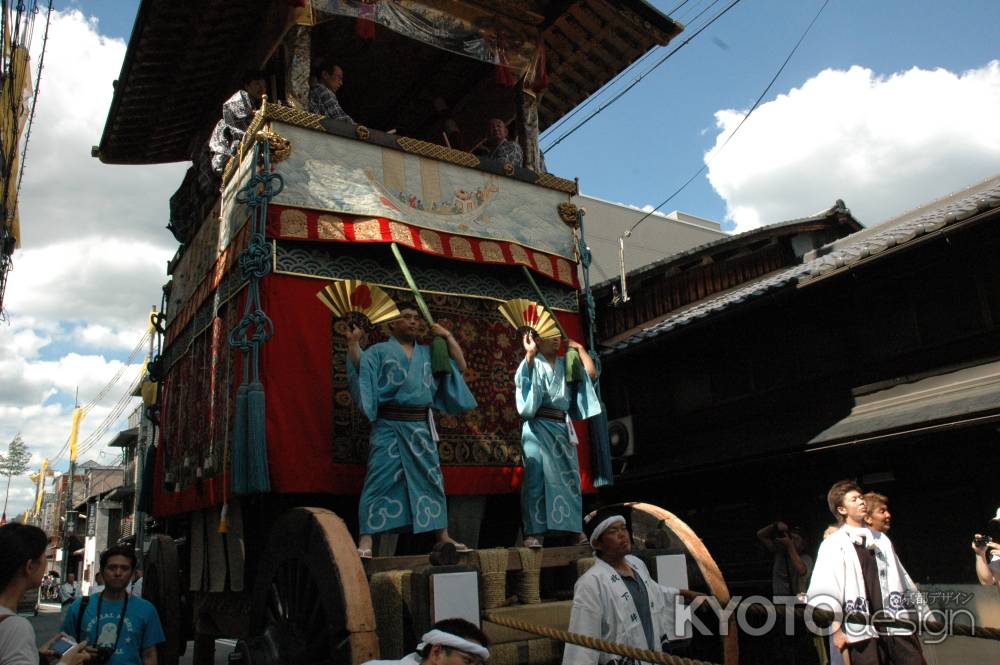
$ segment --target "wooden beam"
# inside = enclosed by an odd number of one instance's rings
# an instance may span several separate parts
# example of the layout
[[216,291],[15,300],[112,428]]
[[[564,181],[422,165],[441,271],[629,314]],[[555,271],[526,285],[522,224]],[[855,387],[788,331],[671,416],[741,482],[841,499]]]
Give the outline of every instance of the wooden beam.
[[[379,572],[420,568],[429,565],[428,555],[407,555],[409,556],[379,557],[364,560],[366,571],[369,576]],[[551,547],[543,549],[542,568],[554,568],[568,565],[580,559],[592,556],[592,550],[589,545],[580,545],[563,547]],[[509,548],[508,553],[508,572],[521,570],[521,562],[516,548]],[[476,559],[472,552],[459,553],[459,564],[475,567]]]

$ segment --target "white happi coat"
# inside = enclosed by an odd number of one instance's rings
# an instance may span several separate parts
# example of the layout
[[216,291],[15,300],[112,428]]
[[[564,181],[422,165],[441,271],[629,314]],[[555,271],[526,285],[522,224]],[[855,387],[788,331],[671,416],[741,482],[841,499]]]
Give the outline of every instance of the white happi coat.
[[[631,594],[621,576],[608,564],[598,557],[594,565],[577,581],[574,591],[569,631],[632,647],[649,649],[648,643]],[[626,560],[646,589],[655,640],[675,639],[675,599],[679,590],[660,585],[652,579],[644,563],[636,556],[626,555]],[[620,657],[566,643],[562,664],[567,665],[594,665],[606,663]]]
[[[883,534],[875,535],[869,528],[844,526],[821,543],[807,593],[809,605],[836,611],[870,613],[860,561],[853,543],[863,537],[866,543],[874,543],[884,556],[886,571],[886,587],[888,594],[883,591],[883,608],[898,618],[914,618],[906,610],[912,610],[912,600],[920,598],[918,589],[900,562],[888,537]],[[875,637],[877,633],[872,627],[853,624],[847,634],[849,642],[854,643]],[[889,629],[892,634],[912,634],[908,629]],[[922,603],[918,600],[917,605],[922,607]]]

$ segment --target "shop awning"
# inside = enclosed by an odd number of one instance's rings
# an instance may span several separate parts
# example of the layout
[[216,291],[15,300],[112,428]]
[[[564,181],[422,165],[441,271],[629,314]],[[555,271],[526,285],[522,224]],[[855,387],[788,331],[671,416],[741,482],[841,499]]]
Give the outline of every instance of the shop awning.
[[878,388],[856,396],[854,406],[848,415],[811,439],[807,445],[811,450],[900,437],[983,424],[1000,420],[1000,361],[963,368],[933,376],[917,377],[909,381],[900,379],[893,385]]

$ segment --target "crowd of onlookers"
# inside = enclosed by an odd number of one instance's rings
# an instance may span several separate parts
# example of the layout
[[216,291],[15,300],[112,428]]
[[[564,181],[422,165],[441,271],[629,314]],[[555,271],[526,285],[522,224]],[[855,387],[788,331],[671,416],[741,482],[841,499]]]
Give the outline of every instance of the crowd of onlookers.
[[[156,646],[166,640],[155,607],[141,597],[141,576],[136,575],[136,552],[129,546],[114,546],[101,553],[98,577],[86,595],[82,594],[74,573],[69,573],[61,583],[56,575],[46,573],[48,537],[40,528],[24,524],[12,523],[0,527],[0,665],[37,665],[41,663],[76,665],[90,661],[112,665],[157,665]],[[26,594],[43,586],[44,581],[46,595],[51,598],[53,589],[62,606],[62,628],[39,648],[33,626],[26,618],[17,615],[17,608]]]

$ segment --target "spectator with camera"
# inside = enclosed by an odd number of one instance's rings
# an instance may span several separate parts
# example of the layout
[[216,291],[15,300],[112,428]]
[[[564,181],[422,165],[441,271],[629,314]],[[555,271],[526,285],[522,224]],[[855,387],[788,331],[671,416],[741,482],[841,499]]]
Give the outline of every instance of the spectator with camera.
[[757,531],[757,538],[766,549],[774,555],[772,570],[772,593],[774,597],[785,596],[796,596],[805,592],[813,565],[813,558],[805,553],[807,546],[805,539],[798,528],[790,528],[785,522],[779,521],[768,525]]
[[[1000,543],[995,542],[990,536],[976,533],[972,542],[972,549],[975,554],[975,568],[980,584],[987,586],[997,586],[1000,592]],[[1000,522],[1000,508],[998,508],[996,515],[992,520],[994,524]]]
[[136,555],[130,547],[114,546],[103,552],[100,558],[100,570],[106,584],[102,591],[75,601],[66,613],[62,627],[62,631],[81,641],[86,640],[98,650],[91,662],[112,665],[157,665],[157,645],[165,641],[165,636],[155,607],[148,601],[128,594],[127,589],[136,565]]

